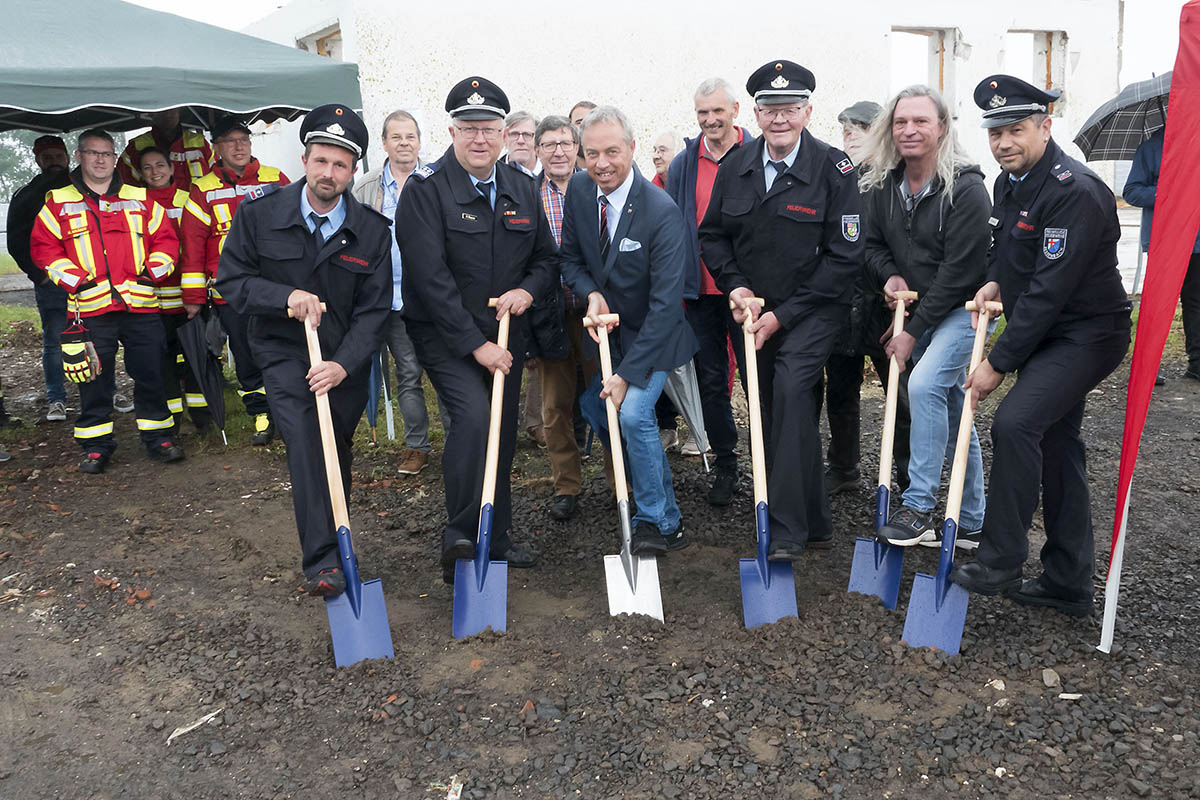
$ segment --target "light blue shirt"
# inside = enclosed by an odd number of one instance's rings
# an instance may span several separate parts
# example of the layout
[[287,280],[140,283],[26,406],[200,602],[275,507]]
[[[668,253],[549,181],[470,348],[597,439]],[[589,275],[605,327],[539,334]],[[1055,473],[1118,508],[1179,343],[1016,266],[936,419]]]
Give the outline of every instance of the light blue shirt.
[[401,254],[399,248],[394,229],[395,221],[395,215],[400,193],[400,187],[390,167],[389,163],[385,162],[381,175],[383,193],[381,207],[381,211],[388,219],[392,233],[391,240],[391,250],[393,289],[392,311],[400,311],[403,307],[403,303],[401,286],[402,274]]
[[[764,168],[764,174],[766,186],[766,190],[769,191],[778,175],[776,169],[768,164],[772,160],[769,155],[768,148],[764,142],[762,161]],[[796,144],[789,154],[782,159],[789,169],[793,165],[798,153],[802,139],[798,139]]]
[[[494,209],[497,189],[496,184],[496,170],[494,164],[492,171],[487,180],[491,184],[490,189],[490,194],[488,198],[490,206]],[[484,182],[469,173],[468,174],[477,191],[479,184]]]
[[[612,242],[631,188],[634,178],[634,171],[632,167],[625,180],[611,193],[607,195],[608,202],[607,211],[607,232],[610,243]],[[598,232],[599,220],[599,211],[605,208],[599,204],[600,197],[605,195],[597,185],[597,193],[598,213],[596,223]]]
[[[343,197],[339,196],[337,203],[334,208],[322,215],[326,218],[321,227],[321,233],[323,241],[327,241],[342,225],[345,219],[346,209]],[[311,234],[314,230],[315,225],[310,215],[316,213],[307,199],[307,188],[299,193],[301,200],[300,204],[302,218],[306,227]]]

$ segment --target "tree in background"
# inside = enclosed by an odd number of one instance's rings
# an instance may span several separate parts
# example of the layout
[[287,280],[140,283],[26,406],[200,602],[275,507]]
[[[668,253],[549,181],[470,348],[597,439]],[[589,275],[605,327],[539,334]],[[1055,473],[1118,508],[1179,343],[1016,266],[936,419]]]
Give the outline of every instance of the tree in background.
[[[0,133],[0,202],[8,202],[14,193],[29,182],[39,171],[34,160],[32,149],[34,140],[45,133],[21,130],[13,130]],[[125,134],[113,133],[116,144],[116,152],[122,152],[125,145]],[[67,144],[68,152],[74,152],[74,134],[67,134],[62,136]]]

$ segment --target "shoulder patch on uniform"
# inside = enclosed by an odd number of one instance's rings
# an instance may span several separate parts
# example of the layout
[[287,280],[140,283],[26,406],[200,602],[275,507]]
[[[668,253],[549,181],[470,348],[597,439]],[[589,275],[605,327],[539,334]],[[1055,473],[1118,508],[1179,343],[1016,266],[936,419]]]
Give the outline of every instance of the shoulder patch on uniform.
[[434,163],[425,165],[416,169],[411,174],[410,176],[422,181],[433,175],[441,165],[437,162]]
[[221,179],[213,172],[209,172],[192,182],[197,187],[202,191],[209,191],[221,187]]
[[859,215],[842,215],[842,233],[844,238],[850,242],[855,242],[859,240],[860,232]]
[[1050,260],[1056,260],[1064,255],[1067,243],[1068,228],[1047,228],[1044,230],[1043,245],[1043,255]]
[[835,166],[842,175],[847,174],[853,170],[854,166],[851,160],[847,157],[837,162]]
[[1051,171],[1051,174],[1061,183],[1067,183],[1073,180],[1073,174],[1068,165],[1062,164],[1060,163],[1055,165]]
[[272,183],[260,184],[247,188],[243,196],[244,201],[253,201],[259,199],[275,192],[280,188],[278,184]]

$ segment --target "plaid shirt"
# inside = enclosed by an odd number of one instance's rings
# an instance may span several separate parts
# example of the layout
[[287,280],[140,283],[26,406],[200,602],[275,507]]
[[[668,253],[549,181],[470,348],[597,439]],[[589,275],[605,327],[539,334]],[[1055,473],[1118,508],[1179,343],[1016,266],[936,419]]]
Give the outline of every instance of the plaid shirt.
[[[540,198],[557,246],[561,245],[565,192],[559,190],[556,184],[543,172],[541,179]],[[564,306],[565,311],[577,313],[585,310],[585,305],[560,276],[560,282],[563,294]]]

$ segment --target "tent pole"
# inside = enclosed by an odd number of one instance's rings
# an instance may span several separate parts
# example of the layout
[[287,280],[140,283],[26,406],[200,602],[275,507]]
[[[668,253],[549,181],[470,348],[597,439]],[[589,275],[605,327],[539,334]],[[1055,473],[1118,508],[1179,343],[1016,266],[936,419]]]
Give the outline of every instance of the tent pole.
[[1116,545],[1113,549],[1106,581],[1101,641],[1097,649],[1105,653],[1110,653],[1113,642],[1118,599],[1129,510],[1132,493],[1132,480],[1126,495],[1120,530]]

